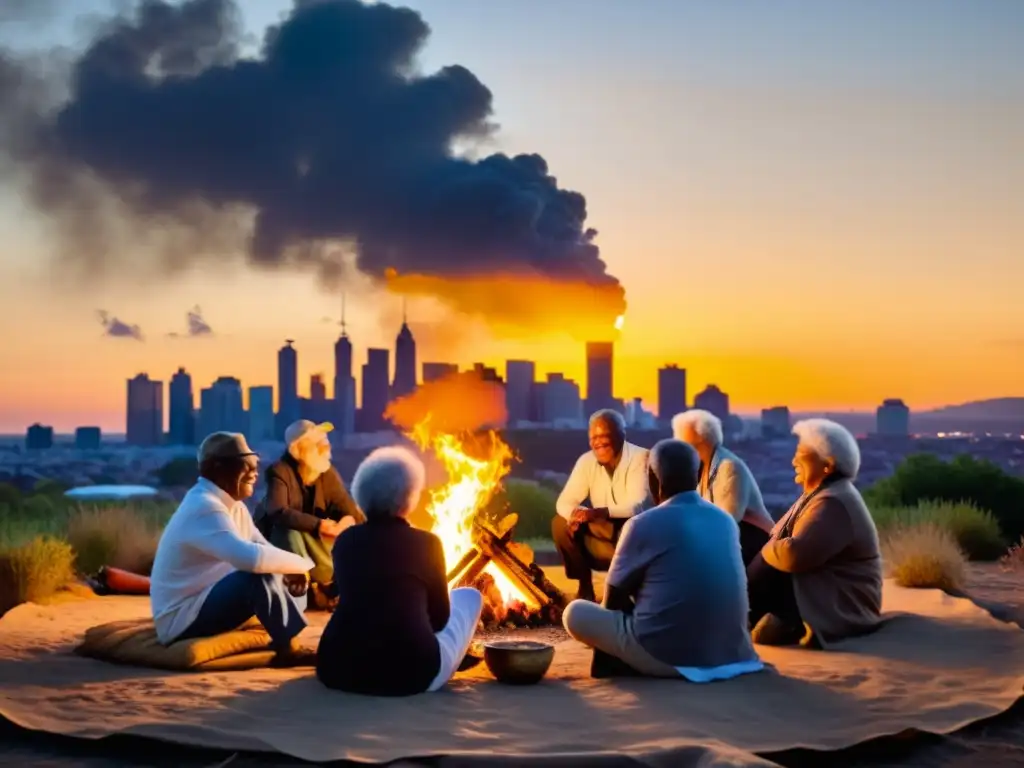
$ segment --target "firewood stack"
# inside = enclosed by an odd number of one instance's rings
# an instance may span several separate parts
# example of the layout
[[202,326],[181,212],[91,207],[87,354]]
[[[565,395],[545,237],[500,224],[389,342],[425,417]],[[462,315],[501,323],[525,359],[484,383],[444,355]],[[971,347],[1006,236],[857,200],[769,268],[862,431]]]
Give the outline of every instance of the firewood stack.
[[[448,582],[451,587],[472,586],[480,590],[484,597],[485,606],[481,621],[487,630],[502,626],[527,627],[559,623],[568,598],[546,577],[543,571],[533,560],[533,552],[527,545],[512,541],[512,534],[519,517],[514,512],[503,517],[496,525],[479,516],[474,522],[473,531],[474,545],[448,573]],[[491,575],[483,571],[492,563],[519,591],[519,598],[506,604]]]

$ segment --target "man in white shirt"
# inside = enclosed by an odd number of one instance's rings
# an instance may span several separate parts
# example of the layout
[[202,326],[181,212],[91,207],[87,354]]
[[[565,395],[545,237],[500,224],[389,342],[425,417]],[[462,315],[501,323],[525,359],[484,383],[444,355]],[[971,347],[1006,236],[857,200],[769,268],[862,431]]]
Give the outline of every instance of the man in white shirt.
[[578,459],[556,503],[556,514],[552,526],[553,538],[564,564],[567,578],[579,581],[577,599],[595,600],[592,570],[608,570],[621,529],[626,521],[645,507],[649,500],[647,473],[647,450],[626,442],[625,420],[617,411],[606,409],[595,412],[590,418],[589,431],[590,450]]
[[173,514],[159,541],[151,576],[151,606],[158,639],[165,644],[184,639],[213,636],[233,630],[255,615],[270,636],[280,664],[312,663],[312,652],[301,649],[294,639],[308,624],[294,598],[305,593],[306,575],[313,565],[311,560],[273,546],[259,533],[243,500],[251,496],[258,476],[258,458],[240,434],[219,432],[208,435],[198,450],[200,477]]
[[729,513],[739,525],[744,564],[749,564],[768,540],[775,522],[767,510],[760,490],[751,471],[739,457],[724,447],[722,422],[716,416],[706,410],[692,409],[676,415],[672,420],[674,438],[687,443],[696,450],[701,462],[699,477],[698,491],[702,498]]

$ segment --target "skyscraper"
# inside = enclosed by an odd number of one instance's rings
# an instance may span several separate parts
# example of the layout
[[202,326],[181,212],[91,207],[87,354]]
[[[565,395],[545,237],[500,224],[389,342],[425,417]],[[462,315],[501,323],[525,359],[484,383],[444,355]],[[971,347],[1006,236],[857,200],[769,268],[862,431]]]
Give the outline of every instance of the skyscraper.
[[252,445],[273,440],[275,435],[273,386],[251,386],[249,390],[249,405],[246,436]]
[[191,377],[183,367],[179,367],[176,373],[172,376],[169,386],[169,443],[177,445],[195,445],[195,425],[194,398]]
[[545,382],[537,384],[535,391],[538,402],[539,420],[546,423],[557,424],[559,423],[577,427],[583,420],[582,404],[579,387],[573,380],[565,378],[561,373],[549,373]]
[[408,326],[403,305],[403,322],[395,343],[395,367],[394,380],[392,386],[392,399],[403,397],[415,391],[417,384],[416,343],[411,331]]
[[789,409],[785,406],[777,406],[761,410],[761,433],[763,438],[768,439],[784,437],[790,436],[791,428],[791,418]]
[[314,402],[322,402],[326,401],[326,386],[324,383],[322,374],[313,374],[310,378],[310,400]]
[[717,385],[709,384],[705,389],[694,397],[694,408],[707,411],[715,415],[722,421],[724,426],[729,418],[730,413],[729,396],[719,389]]
[[533,388],[535,380],[535,362],[525,360],[507,360],[506,365],[506,384],[505,395],[508,425],[512,427],[518,423],[533,420],[536,416],[531,408]]
[[356,389],[353,374],[353,346],[347,334],[345,315],[345,300],[343,295],[342,299],[341,334],[335,344],[334,349],[335,372],[334,379],[334,426],[339,435],[351,434],[355,430]]
[[53,428],[36,423],[30,426],[26,432],[26,449],[31,451],[38,450],[47,450],[53,447]]
[[210,387],[202,390],[199,424],[201,437],[204,438],[212,432],[223,431],[245,433],[248,427],[247,416],[244,408],[242,384],[239,379],[222,375]]
[[300,418],[300,407],[298,391],[298,375],[297,352],[293,347],[294,340],[288,339],[278,353],[278,399],[277,436],[281,439],[287,426]]
[[658,420],[667,423],[677,414],[687,410],[687,370],[674,364],[670,364],[658,370]]
[[126,440],[128,444],[139,446],[154,446],[162,443],[163,431],[163,381],[150,380],[146,373],[141,373],[127,382],[127,413]]
[[453,363],[433,362],[424,362],[422,365],[422,382],[426,383],[438,380],[459,372],[459,366]]
[[876,431],[879,436],[890,437],[907,437],[910,433],[909,424],[910,410],[901,399],[885,399],[876,412]]
[[587,369],[587,382],[586,411],[590,414],[602,408],[616,408],[616,403],[613,396],[613,366],[614,342],[587,342],[586,347]]
[[390,390],[389,381],[390,353],[389,349],[371,348],[367,350],[367,361],[362,367],[362,402],[360,411],[359,430],[365,432],[383,431],[388,426],[383,416],[389,401]]

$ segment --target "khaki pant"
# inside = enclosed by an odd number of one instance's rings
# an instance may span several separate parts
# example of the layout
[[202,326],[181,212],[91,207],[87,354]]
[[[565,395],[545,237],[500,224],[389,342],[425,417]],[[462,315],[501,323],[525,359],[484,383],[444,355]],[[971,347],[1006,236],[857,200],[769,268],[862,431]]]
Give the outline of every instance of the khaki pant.
[[591,602],[583,600],[575,600],[568,605],[563,613],[563,623],[566,630],[577,641],[621,660],[638,672],[646,676],[681,678],[677,669],[654,658],[640,644],[634,632],[633,617],[620,611],[613,611]]
[[314,562],[314,566],[309,573],[310,581],[322,585],[326,585],[332,583],[334,579],[332,554],[326,543],[317,535],[283,528],[275,525],[271,530],[270,543],[295,554],[308,557]]

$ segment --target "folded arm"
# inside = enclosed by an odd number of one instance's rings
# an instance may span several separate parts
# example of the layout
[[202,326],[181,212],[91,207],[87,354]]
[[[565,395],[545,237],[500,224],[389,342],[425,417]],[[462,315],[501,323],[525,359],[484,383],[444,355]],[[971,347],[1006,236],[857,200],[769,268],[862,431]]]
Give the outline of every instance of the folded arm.
[[219,560],[226,562],[239,571],[260,573],[305,574],[315,566],[312,560],[275,547],[266,542],[258,532],[254,530],[253,540],[246,540],[234,527],[227,513],[211,512],[202,517],[194,530],[194,537],[190,543],[197,549]]
[[852,537],[852,526],[846,508],[840,500],[833,498],[824,498],[813,502],[800,513],[791,536],[786,538],[772,538],[762,550],[765,562],[780,571],[791,573],[813,571],[823,566],[843,551],[849,544]]
[[643,538],[634,532],[634,520],[629,520],[623,527],[606,579],[604,606],[611,610],[620,610],[628,613],[632,612],[634,604],[633,599],[642,584],[645,572],[649,564],[650,554],[644,545]]
[[313,534],[318,534],[321,519],[315,515],[306,513],[299,509],[289,506],[288,484],[279,476],[272,474],[268,477],[265,505],[266,510],[265,514],[268,526],[280,526],[287,529]]

